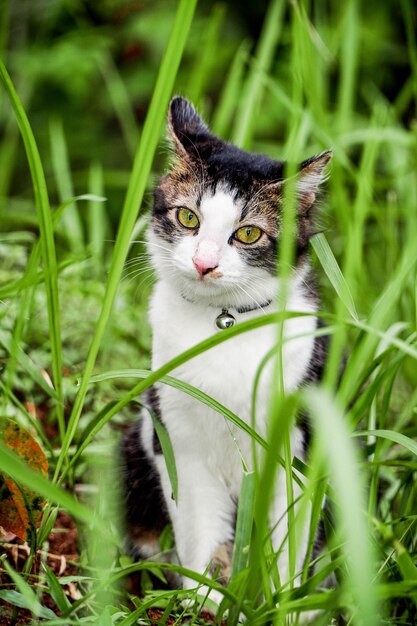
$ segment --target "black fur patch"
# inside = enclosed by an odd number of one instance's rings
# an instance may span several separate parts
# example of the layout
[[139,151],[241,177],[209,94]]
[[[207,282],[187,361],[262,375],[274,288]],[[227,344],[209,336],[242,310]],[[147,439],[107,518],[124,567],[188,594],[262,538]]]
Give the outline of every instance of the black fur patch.
[[168,208],[163,190],[159,187],[156,187],[154,194],[154,203],[152,225],[153,230],[159,237],[172,244],[180,235],[178,228],[173,220],[169,217],[167,212]]
[[[148,389],[146,400],[146,403],[156,419],[162,423],[162,418],[158,393],[157,388],[153,386]],[[154,427],[153,436],[153,450],[154,454],[162,454],[162,448],[156,431]]]
[[140,545],[141,537],[145,540],[151,536],[156,538],[170,521],[162,491],[159,474],[143,448],[141,441],[142,420],[137,420],[126,433],[121,444],[121,457],[124,476],[124,494],[126,506],[126,522],[133,545]]
[[[319,382],[323,377],[325,365],[327,357],[329,342],[329,335],[321,335],[315,338],[312,356],[309,363],[308,370],[301,384],[301,386]],[[300,411],[297,418],[297,424],[303,433],[303,438],[304,452],[307,455],[311,439],[311,425],[309,416],[307,411]],[[317,317],[317,329],[325,327],[324,323]]]

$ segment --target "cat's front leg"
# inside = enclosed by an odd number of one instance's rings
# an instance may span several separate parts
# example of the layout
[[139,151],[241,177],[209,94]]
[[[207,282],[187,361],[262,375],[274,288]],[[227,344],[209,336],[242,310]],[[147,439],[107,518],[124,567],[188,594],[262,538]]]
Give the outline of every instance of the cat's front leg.
[[[176,502],[172,498],[172,491],[166,468],[164,459],[161,455],[156,459],[161,476],[163,488],[173,525],[176,548],[181,565],[186,568],[211,577],[215,576],[220,584],[227,584],[230,575],[232,550],[234,534],[235,504],[222,480],[212,472],[204,458],[194,450],[181,451],[175,455],[178,480],[178,497]],[[209,597],[218,603],[222,598],[222,593],[211,591],[207,588],[200,588],[199,595],[205,595],[209,593]],[[198,583],[190,578],[184,577],[183,586],[187,589],[195,588]]]

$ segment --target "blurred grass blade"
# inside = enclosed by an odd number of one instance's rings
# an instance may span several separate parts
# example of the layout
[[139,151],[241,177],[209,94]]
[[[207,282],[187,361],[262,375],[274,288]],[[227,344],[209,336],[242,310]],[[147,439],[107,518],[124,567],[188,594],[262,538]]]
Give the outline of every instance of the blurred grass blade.
[[244,70],[244,67],[248,59],[250,44],[249,40],[244,40],[238,49],[235,55],[222,90],[220,98],[215,110],[212,122],[212,129],[215,134],[225,139],[229,138],[232,123],[235,110],[239,102],[241,95],[241,89]]
[[[26,597],[21,593],[14,590],[6,590],[0,589],[0,599],[8,603],[14,607],[26,609],[30,610],[34,605],[26,599]],[[58,619],[54,613],[46,607],[41,606],[38,615],[39,617],[43,617],[50,620],[52,618]],[[36,623],[32,621],[32,624]],[[7,623],[10,624],[9,620]]]
[[123,80],[110,54],[103,54],[98,59],[98,64],[109,94],[114,110],[119,121],[125,142],[127,148],[131,157],[134,157],[139,137],[139,132],[134,113],[130,101],[130,97]]
[[41,237],[42,254],[45,272],[45,282],[49,325],[54,386],[58,396],[57,407],[58,424],[61,438],[63,438],[65,430],[63,411],[62,366],[62,353],[60,315],[58,292],[58,275],[53,226],[45,178],[39,153],[28,119],[17,94],[4,64],[0,60],[0,77],[9,96],[22,136],[31,173]]
[[[413,560],[409,553],[403,545],[398,540],[394,540],[394,546],[396,553],[397,559],[397,563],[402,576],[404,580],[408,580],[413,581],[417,584],[417,568],[413,561]],[[416,592],[414,595],[414,601],[417,606],[417,586],[416,588]]]
[[96,271],[103,270],[104,252],[104,244],[106,237],[106,233],[108,229],[108,217],[106,212],[94,195],[100,197],[104,196],[103,169],[100,163],[95,163],[91,165],[89,172],[89,190],[93,195],[88,203],[87,226],[87,239],[96,263]]
[[240,571],[246,567],[248,561],[253,523],[255,498],[255,486],[256,484],[254,472],[244,473],[240,492],[235,535],[232,566],[232,577],[236,576]]
[[68,425],[66,436],[62,445],[62,452],[58,460],[55,473],[55,479],[57,478],[76,430],[81,413],[89,382],[112,308],[129,246],[130,238],[136,219],[138,210],[141,206],[153,160],[160,136],[173,86],[195,9],[196,0],[180,0],[174,23],[161,65],[139,145],[136,154],[120,222],[101,311],[85,365],[84,372]]
[[312,237],[310,241],[313,248],[325,272],[337,294],[353,318],[358,321],[358,316],[352,295],[330,247],[324,235],[321,233]]
[[408,0],[401,0],[401,5],[404,18],[404,23],[406,31],[407,43],[409,58],[411,62],[412,74],[411,80],[414,93],[415,107],[417,107],[417,54],[415,14],[412,9],[412,3]]
[[364,511],[366,510],[363,494],[362,479],[358,470],[358,462],[347,425],[336,402],[328,392],[321,389],[309,388],[304,391],[305,405],[312,417],[317,439],[317,448],[321,458],[325,459],[334,489],[334,497],[336,502],[335,515],[338,520],[338,527],[343,543],[343,549],[348,567],[348,578],[345,584],[355,600],[354,623],[363,626],[380,626],[380,618],[378,614],[375,590],[372,584],[373,576],[373,555],[371,551]]
[[88,542],[88,564],[96,571],[92,590],[95,596],[95,604],[99,615],[97,625],[104,623],[102,617],[107,605],[115,603],[117,590],[115,585],[110,582],[112,568],[118,559],[117,546],[121,538],[118,534],[118,522],[123,500],[122,491],[113,489],[120,479],[120,470],[118,466],[118,457],[116,453],[114,432],[107,430],[104,434],[102,443],[103,447],[102,454],[90,458],[89,463],[92,479],[92,483],[98,487],[90,496],[88,500],[96,518],[105,521],[108,529],[108,535],[98,532],[95,528],[90,526],[87,536]]
[[340,71],[341,75],[339,84],[338,103],[338,119],[339,129],[344,130],[350,128],[352,111],[354,108],[354,97],[356,93],[356,80],[358,65],[358,35],[359,31],[358,20],[358,4],[357,0],[349,0],[344,6],[345,13],[344,22],[340,35],[341,47],[340,59],[341,67]]
[[[391,318],[398,299],[402,294],[404,286],[410,276],[414,274],[417,261],[417,251],[414,240],[404,248],[400,262],[387,286],[374,304],[368,319],[367,327],[378,331],[389,324]],[[366,335],[361,343],[352,354],[347,364],[338,392],[341,399],[346,399],[350,394],[350,390],[356,386],[356,382],[369,361],[378,344],[381,333],[374,332]],[[382,333],[388,342],[395,345],[398,340]]]
[[254,126],[257,118],[257,109],[259,105],[263,89],[262,73],[268,74],[269,73],[274,54],[279,38],[283,19],[283,15],[286,4],[285,0],[273,0],[269,3],[267,12],[264,18],[262,33],[259,39],[255,53],[255,58],[256,62],[251,67],[240,100],[240,104],[235,123],[233,135],[233,142],[243,149],[249,149],[252,139]]
[[[50,122],[50,139],[52,164],[61,204],[74,197],[74,190],[71,175],[67,145],[63,125],[62,119],[58,118],[52,118]],[[83,248],[84,239],[82,223],[78,211],[78,209],[74,203],[70,203],[62,217],[64,227],[64,231],[72,250],[77,251]]]
[[190,79],[186,90],[187,96],[196,106],[200,105],[201,98],[210,82],[211,74],[215,68],[215,63],[218,49],[221,45],[219,38],[220,31],[226,14],[226,4],[220,3],[215,3],[207,26],[205,30],[205,35],[200,47],[200,54],[196,55],[195,59],[195,63],[190,73]]
[[363,430],[352,433],[352,437],[369,437],[367,436],[375,437],[379,437],[393,442],[398,444],[402,446],[413,454],[417,456],[417,443],[409,437],[397,432],[390,430],[378,429],[380,430]]

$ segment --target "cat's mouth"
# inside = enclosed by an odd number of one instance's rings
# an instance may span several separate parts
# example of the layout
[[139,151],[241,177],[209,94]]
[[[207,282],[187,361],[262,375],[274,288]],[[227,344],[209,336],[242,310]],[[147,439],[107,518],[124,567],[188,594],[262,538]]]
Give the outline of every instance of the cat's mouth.
[[205,283],[210,282],[211,284],[211,279],[215,280],[223,277],[223,273],[216,269],[212,269],[214,270],[208,270],[204,273],[200,273],[197,275],[197,279],[200,283],[205,282]]
[[230,281],[221,271],[216,269],[206,274],[202,274],[191,272],[186,274],[182,274],[181,279],[181,283],[191,290],[202,297],[216,294],[217,295],[228,292],[231,287]]
[[226,285],[229,282],[223,272],[217,268],[216,268],[203,273],[197,272],[188,274],[186,278],[195,286],[201,286],[201,289],[204,290],[214,289],[217,291],[220,289],[224,289]]

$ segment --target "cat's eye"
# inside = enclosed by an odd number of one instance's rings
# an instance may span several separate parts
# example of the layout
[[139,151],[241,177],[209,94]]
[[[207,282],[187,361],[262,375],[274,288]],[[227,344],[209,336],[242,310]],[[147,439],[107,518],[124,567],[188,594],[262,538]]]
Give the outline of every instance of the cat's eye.
[[185,208],[179,208],[177,211],[177,218],[180,224],[184,227],[188,229],[196,229],[200,224],[199,220],[197,216],[194,212],[189,209]]
[[247,244],[252,244],[258,241],[262,235],[262,230],[255,226],[245,226],[238,229],[233,235],[235,239],[242,243]]

